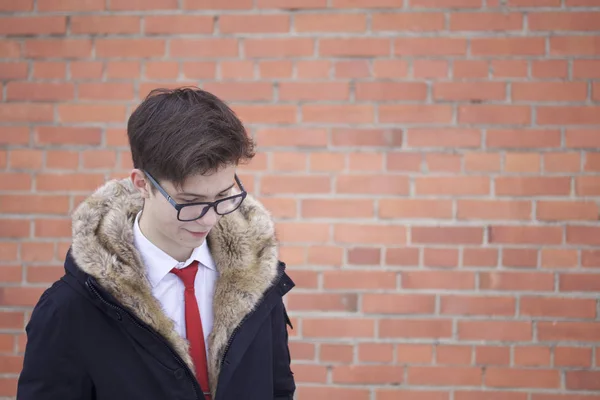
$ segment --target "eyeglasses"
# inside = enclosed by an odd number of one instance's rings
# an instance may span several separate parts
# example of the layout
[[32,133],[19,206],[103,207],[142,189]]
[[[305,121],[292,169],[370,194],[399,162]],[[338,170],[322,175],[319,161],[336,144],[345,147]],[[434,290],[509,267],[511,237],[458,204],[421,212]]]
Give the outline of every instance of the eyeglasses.
[[218,215],[225,215],[237,210],[247,196],[247,193],[237,175],[235,175],[235,180],[241,191],[241,193],[212,202],[202,202],[186,204],[179,204],[172,199],[172,198],[148,172],[144,171],[144,172],[154,186],[167,200],[177,211],[177,218],[179,221],[186,222],[193,221],[202,218],[212,207]]

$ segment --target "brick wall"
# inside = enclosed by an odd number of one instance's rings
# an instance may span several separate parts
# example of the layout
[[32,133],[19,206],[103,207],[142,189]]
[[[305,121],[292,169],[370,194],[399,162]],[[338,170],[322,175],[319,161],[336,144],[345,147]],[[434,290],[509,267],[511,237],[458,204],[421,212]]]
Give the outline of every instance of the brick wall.
[[600,285],[600,228],[597,224],[600,177],[600,0],[0,0],[0,335],[0,397],[13,397],[25,342],[22,330],[41,291],[60,275],[70,233],[69,211],[107,178],[126,176],[131,165],[124,128],[128,114],[152,87],[196,84],[229,100],[258,142],[261,153],[240,174],[245,184],[274,212],[282,245],[281,254],[298,286],[287,299],[295,327],[290,336],[300,399],[389,400],[600,400],[600,327],[597,298]]

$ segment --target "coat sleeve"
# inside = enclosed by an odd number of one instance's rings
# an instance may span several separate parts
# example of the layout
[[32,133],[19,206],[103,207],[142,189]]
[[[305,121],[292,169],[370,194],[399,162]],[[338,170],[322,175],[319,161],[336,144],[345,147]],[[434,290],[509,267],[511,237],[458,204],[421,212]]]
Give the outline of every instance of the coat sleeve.
[[62,309],[52,300],[52,289],[48,289],[43,295],[38,302],[26,327],[27,339],[23,368],[18,380],[17,395],[17,400],[92,400],[92,384],[84,369],[77,361],[67,310]]
[[282,300],[276,307],[273,320],[273,334],[274,380],[274,400],[292,400],[296,389],[295,381],[293,373],[291,369],[291,360],[288,342],[288,335],[287,326],[292,327]]

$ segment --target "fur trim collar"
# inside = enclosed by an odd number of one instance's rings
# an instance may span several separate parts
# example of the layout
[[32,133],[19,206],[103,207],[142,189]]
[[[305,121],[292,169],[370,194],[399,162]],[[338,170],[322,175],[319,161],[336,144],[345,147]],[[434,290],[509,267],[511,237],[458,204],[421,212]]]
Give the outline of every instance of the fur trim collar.
[[[194,372],[193,364],[189,355],[187,341],[177,334],[170,319],[163,311],[157,299],[152,294],[151,287],[139,253],[133,243],[133,223],[136,215],[142,207],[143,199],[128,179],[111,181],[100,188],[76,209],[73,215],[73,232],[72,255],[79,268],[96,279],[100,285],[119,301],[123,306],[163,336]],[[234,329],[253,308],[272,283],[277,274],[278,255],[273,223],[268,212],[257,200],[248,195],[241,207],[235,212],[221,218],[218,224],[210,232],[207,239],[220,276],[216,284],[214,299],[214,324],[208,340],[209,352],[208,362],[210,384],[214,399],[220,368],[220,362],[227,343]]]

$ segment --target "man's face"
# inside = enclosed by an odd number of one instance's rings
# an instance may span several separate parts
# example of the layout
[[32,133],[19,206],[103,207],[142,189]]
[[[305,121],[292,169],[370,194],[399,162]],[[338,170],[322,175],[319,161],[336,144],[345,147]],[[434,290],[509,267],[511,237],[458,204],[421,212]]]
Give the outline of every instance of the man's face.
[[[185,222],[177,220],[177,211],[157,189],[151,190],[152,184],[148,179],[144,179],[141,170],[137,178],[134,170],[132,177],[135,186],[140,190],[145,197],[145,203],[140,223],[140,227],[144,235],[157,246],[175,258],[187,258],[193,249],[201,245],[210,231],[216,224],[220,218],[212,207],[201,219]],[[173,183],[164,180],[159,183],[175,202],[182,205],[190,203],[209,202],[224,198],[239,192],[238,187],[234,186],[236,166],[228,166],[206,175],[197,175],[189,177],[179,190]],[[144,181],[136,183],[136,179]]]

